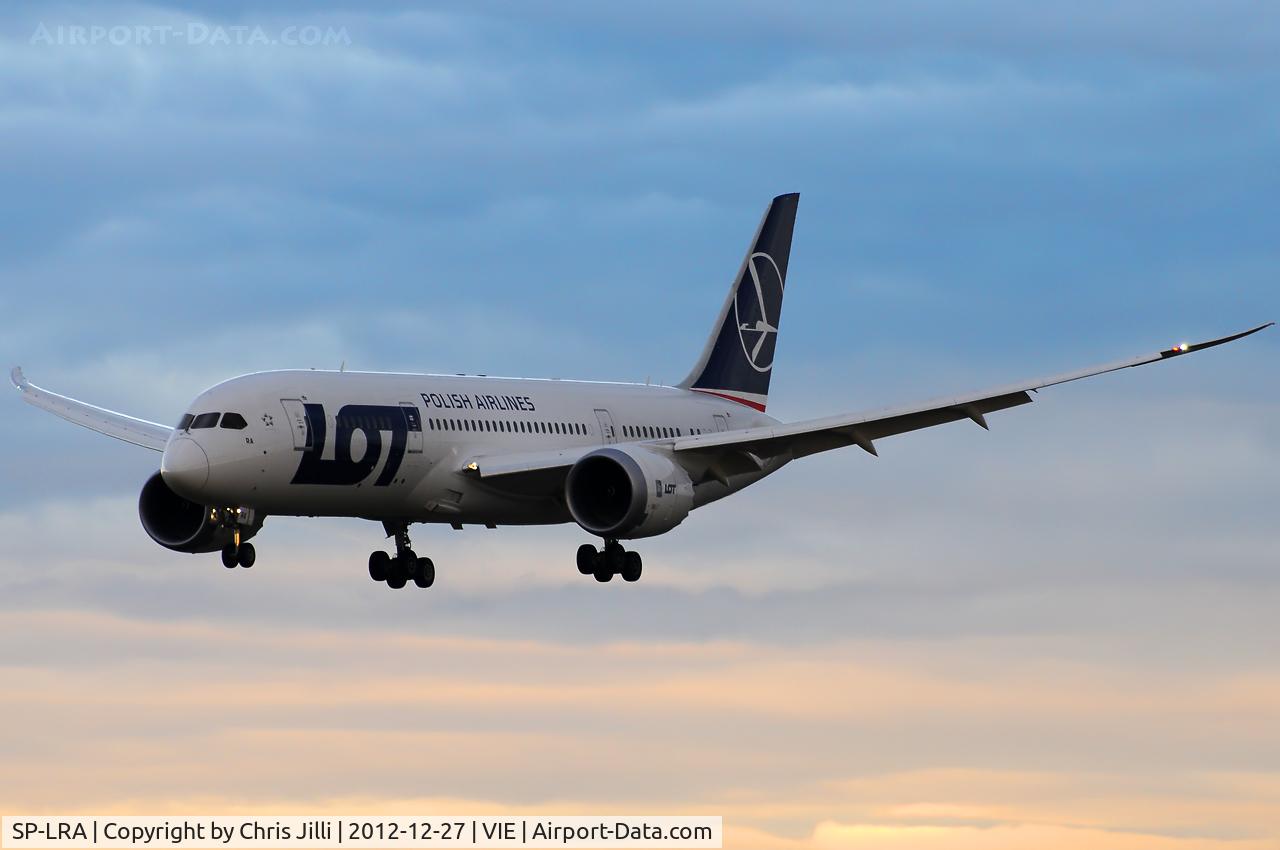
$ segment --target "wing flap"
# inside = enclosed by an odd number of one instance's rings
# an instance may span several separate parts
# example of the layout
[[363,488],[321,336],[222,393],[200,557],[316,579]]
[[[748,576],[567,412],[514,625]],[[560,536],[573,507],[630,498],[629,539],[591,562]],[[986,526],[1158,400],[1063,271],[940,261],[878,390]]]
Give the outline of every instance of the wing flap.
[[459,471],[472,473],[484,480],[494,479],[527,473],[544,472],[569,467],[585,454],[601,446],[596,445],[556,450],[510,453],[506,454],[472,457]]
[[170,427],[126,415],[50,392],[30,383],[25,377],[20,367],[15,367],[11,372],[11,380],[27,403],[81,426],[129,443],[162,452],[172,431]]

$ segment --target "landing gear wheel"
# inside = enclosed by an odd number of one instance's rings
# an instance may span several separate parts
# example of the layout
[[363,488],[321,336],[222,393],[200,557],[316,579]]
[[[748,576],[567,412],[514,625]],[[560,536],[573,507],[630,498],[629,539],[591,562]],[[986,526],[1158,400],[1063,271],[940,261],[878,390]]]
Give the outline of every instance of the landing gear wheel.
[[390,567],[387,575],[386,582],[388,586],[394,589],[400,589],[406,586],[409,576],[409,570],[405,561],[398,557],[391,560]]
[[240,545],[237,555],[237,561],[240,567],[247,568],[251,568],[254,564],[256,560],[256,552],[253,544],[245,542]]
[[374,552],[370,555],[368,564],[369,574],[372,579],[377,582],[387,581],[391,559],[387,552],[379,550]]
[[425,557],[419,558],[410,546],[408,531],[408,523],[404,521],[384,521],[383,526],[388,536],[395,539],[396,553],[393,557],[384,552],[375,552],[370,557],[369,570],[372,578],[385,581],[390,588],[397,589],[403,588],[411,579],[420,589],[430,587],[435,581],[435,568],[430,558]]
[[606,551],[599,554],[596,559],[593,572],[595,578],[597,582],[605,583],[611,580],[616,571],[613,567],[613,559],[610,552]]
[[236,567],[238,563],[236,547],[232,544],[228,544],[221,549],[221,557],[224,567],[231,569]]
[[638,552],[631,551],[627,551],[623,558],[623,566],[621,572],[623,579],[628,582],[634,582],[640,579],[642,572],[642,559]]
[[599,557],[599,553],[595,546],[591,544],[583,544],[577,549],[576,561],[579,572],[583,575],[590,575],[594,573],[597,560]]
[[430,558],[423,557],[416,559],[415,566],[413,573],[413,580],[417,587],[422,588],[428,588],[434,583],[435,577],[435,570],[433,562]]

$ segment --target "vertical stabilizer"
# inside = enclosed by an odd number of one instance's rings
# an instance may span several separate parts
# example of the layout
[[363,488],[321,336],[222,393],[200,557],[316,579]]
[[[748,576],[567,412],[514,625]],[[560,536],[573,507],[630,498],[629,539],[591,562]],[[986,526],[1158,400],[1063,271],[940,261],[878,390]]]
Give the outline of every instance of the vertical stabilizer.
[[788,262],[799,196],[793,193],[774,197],[761,222],[700,358],[688,376],[678,386],[688,389],[718,395],[763,411],[766,407],[769,382],[778,335]]

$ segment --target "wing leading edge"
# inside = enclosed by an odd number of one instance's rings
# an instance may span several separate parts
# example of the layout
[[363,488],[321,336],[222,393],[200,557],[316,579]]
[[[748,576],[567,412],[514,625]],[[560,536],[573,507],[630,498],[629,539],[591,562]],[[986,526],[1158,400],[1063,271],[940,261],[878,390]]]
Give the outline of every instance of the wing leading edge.
[[115,438],[156,451],[162,451],[172,431],[170,427],[129,416],[50,392],[30,383],[25,377],[20,367],[15,367],[11,372],[11,380],[26,402],[76,424]]
[[787,455],[796,458],[842,446],[856,445],[875,455],[874,441],[881,438],[950,422],[969,419],[986,429],[985,414],[1032,402],[1030,393],[1043,388],[1123,369],[1160,361],[1234,341],[1269,327],[1275,323],[1267,323],[1246,331],[1201,343],[1180,345],[1154,353],[1102,364],[1075,371],[1008,385],[974,393],[933,400],[922,404],[858,414],[846,414],[774,426],[693,436],[674,440],[674,452],[748,451],[761,456]]

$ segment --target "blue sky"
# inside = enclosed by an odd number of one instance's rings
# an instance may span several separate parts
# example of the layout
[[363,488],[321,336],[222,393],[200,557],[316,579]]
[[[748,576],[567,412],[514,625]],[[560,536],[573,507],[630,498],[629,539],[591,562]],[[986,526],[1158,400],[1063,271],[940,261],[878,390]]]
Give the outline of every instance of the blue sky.
[[[32,5],[0,11],[0,161],[6,214],[0,233],[0,356],[48,388],[167,423],[205,386],[247,370],[315,366],[675,382],[698,352],[760,212],[775,193],[802,192],[769,412],[785,419],[856,409],[1053,372],[1237,330],[1280,317],[1276,231],[1280,202],[1280,13],[1259,2],[1085,3],[1055,8],[993,1],[955,4],[357,4]],[[570,564],[577,528],[417,533],[441,575],[431,594],[388,594],[361,575],[378,530],[360,522],[273,519],[259,539],[259,568],[228,576],[214,560],[171,555],[145,539],[132,503],[156,456],[73,428],[9,399],[1,420],[0,627],[10,631],[1,662],[25,676],[28,698],[0,699],[0,744],[23,753],[21,781],[0,782],[9,809],[55,805],[72,763],[52,742],[54,717],[82,729],[83,764],[103,770],[128,740],[148,748],[118,793],[84,797],[101,808],[152,810],[198,800],[254,805],[237,784],[263,741],[324,753],[304,729],[354,742],[398,729],[401,751],[456,759],[481,736],[508,742],[512,752],[450,785],[403,762],[324,783],[306,772],[274,774],[264,806],[383,808],[453,797],[477,806],[725,809],[743,846],[873,846],[894,828],[913,841],[959,847],[979,833],[1012,846],[1250,846],[1279,836],[1280,744],[1273,723],[1280,696],[1275,480],[1280,471],[1275,330],[1200,356],[1042,393],[1037,404],[994,417],[990,434],[963,425],[887,440],[877,461],[851,451],[806,460],[646,546],[646,581],[624,588],[585,585]],[[326,46],[43,44],[38,26],[342,28],[350,42]],[[216,682],[207,717],[167,725],[158,676]],[[318,683],[345,671],[377,695],[354,707]],[[156,709],[95,726],[132,687],[153,698]],[[551,740],[570,753],[538,785],[529,781]],[[611,685],[614,675],[651,684],[668,709]],[[106,688],[105,705],[69,706],[76,686]],[[664,763],[683,752],[690,766],[666,793]],[[796,704],[754,704],[779,680]],[[588,742],[631,766],[628,776],[591,756]],[[183,772],[182,751],[209,759],[207,774]],[[396,670],[412,670],[415,687],[397,696]],[[1112,790],[1110,807],[1084,793],[1098,783]],[[752,817],[749,802],[768,799],[778,813]],[[523,683],[488,695],[485,680]]]

